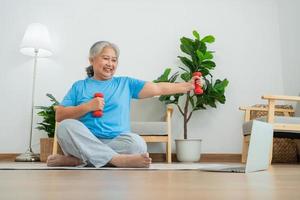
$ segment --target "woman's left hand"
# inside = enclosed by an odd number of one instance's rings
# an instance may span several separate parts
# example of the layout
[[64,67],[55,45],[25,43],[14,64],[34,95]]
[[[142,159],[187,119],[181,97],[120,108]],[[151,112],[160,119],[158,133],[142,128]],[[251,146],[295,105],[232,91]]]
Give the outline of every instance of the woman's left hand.
[[193,76],[189,82],[193,84],[195,88],[195,83],[201,86],[202,88],[202,84],[203,85],[199,76]]

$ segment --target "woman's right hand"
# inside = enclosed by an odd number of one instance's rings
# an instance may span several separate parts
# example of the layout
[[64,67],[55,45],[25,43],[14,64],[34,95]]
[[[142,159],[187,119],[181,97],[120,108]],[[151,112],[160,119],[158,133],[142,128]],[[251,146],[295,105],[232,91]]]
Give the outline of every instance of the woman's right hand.
[[103,110],[105,104],[104,99],[105,98],[100,97],[96,97],[90,100],[90,101],[86,103],[90,111]]

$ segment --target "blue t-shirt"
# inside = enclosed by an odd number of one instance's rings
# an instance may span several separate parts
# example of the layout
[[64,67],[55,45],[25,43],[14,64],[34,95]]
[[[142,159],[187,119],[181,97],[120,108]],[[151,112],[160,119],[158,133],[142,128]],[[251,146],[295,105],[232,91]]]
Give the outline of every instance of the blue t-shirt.
[[93,98],[95,93],[101,93],[104,95],[104,99],[105,103],[102,117],[93,117],[91,112],[87,113],[79,119],[96,137],[106,139],[110,139],[115,137],[122,133],[130,132],[130,102],[131,98],[137,99],[140,92],[144,86],[145,82],[141,80],[135,79],[128,77],[113,77],[112,79],[103,81],[92,79],[94,78],[88,78],[75,82],[72,87],[66,95],[60,105],[67,107],[68,106],[77,106],[81,104],[89,101]]

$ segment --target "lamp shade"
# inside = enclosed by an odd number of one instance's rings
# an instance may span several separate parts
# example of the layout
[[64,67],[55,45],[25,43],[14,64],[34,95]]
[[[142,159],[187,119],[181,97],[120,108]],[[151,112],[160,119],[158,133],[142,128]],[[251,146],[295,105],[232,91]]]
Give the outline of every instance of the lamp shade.
[[37,56],[40,57],[47,57],[52,55],[52,48],[48,30],[46,26],[42,24],[38,23],[33,23],[28,26],[25,32],[22,42],[20,46],[20,52],[25,55],[31,56],[35,56],[35,50],[39,50],[37,52]]

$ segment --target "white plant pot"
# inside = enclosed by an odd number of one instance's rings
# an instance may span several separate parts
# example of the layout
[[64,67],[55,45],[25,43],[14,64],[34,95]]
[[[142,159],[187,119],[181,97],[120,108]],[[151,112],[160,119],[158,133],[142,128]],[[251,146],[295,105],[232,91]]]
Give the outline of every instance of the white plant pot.
[[197,162],[200,160],[201,154],[201,139],[177,139],[175,140],[176,146],[176,152],[178,161],[185,162]]

